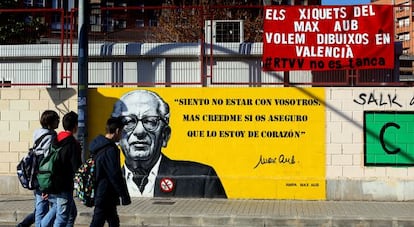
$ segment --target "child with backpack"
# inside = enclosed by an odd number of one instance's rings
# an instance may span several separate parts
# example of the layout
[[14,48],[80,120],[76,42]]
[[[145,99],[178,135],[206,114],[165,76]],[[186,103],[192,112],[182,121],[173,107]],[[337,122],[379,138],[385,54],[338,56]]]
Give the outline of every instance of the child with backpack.
[[[81,156],[81,146],[74,136],[78,129],[78,114],[72,111],[66,114],[65,114],[62,120],[64,131],[59,132],[57,136],[57,140],[53,145],[51,151],[54,149],[58,149],[57,157],[53,164],[53,172],[50,178],[51,180],[51,187],[47,188],[42,188],[48,197],[55,201],[54,208],[55,206],[56,212],[54,226],[74,226],[75,219],[77,214],[77,209],[73,197],[74,182],[73,179],[75,173],[82,163]],[[53,217],[53,214],[48,213],[45,217]],[[38,174],[38,180],[42,179]]]
[[[41,115],[40,120],[41,128],[34,131],[33,137],[33,141],[37,141],[40,137],[40,140],[33,149],[37,157],[37,162],[41,163],[40,162],[47,153],[51,144],[56,138],[56,133],[55,129],[57,129],[59,124],[59,116],[56,111],[50,110],[45,110]],[[25,217],[25,219],[16,226],[21,227],[27,227],[32,225],[36,220],[40,221],[46,214],[49,211],[50,206],[49,202],[42,194],[38,187],[34,188],[35,202],[35,207],[34,212]],[[36,227],[40,226],[40,222],[36,223]],[[51,210],[52,214],[55,211]]]
[[91,155],[95,157],[96,171],[96,179],[94,203],[94,211],[92,221],[89,227],[103,227],[106,221],[109,227],[120,227],[120,222],[116,207],[120,204],[120,198],[123,205],[129,205],[131,200],[120,165],[120,151],[116,144],[120,139],[124,125],[120,118],[109,118],[106,123],[106,131],[105,135],[99,135],[92,140],[89,148]]

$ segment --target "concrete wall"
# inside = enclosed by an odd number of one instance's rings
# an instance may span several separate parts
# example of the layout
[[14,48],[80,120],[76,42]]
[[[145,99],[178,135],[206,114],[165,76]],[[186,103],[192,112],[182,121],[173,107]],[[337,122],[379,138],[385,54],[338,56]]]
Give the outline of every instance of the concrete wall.
[[[397,113],[405,111],[414,111],[414,92],[412,88],[383,87],[355,88],[326,88],[326,124],[320,127],[326,127],[326,170],[327,192],[326,199],[331,200],[370,200],[401,201],[414,200],[414,166],[396,164],[391,167],[378,165],[366,166],[364,162],[364,117],[364,111],[393,111]],[[70,88],[63,89],[27,88],[2,88],[0,92],[0,155],[0,194],[31,194],[32,192],[24,189],[19,185],[15,172],[15,168],[18,161],[26,152],[29,146],[33,143],[32,138],[33,131],[40,126],[39,121],[40,114],[47,109],[56,110],[61,116],[68,111],[77,110],[77,96],[76,89]],[[414,151],[410,150],[410,154],[412,157]]]
[[[404,166],[396,164],[392,167],[380,166],[364,166],[364,132],[364,111],[399,111],[410,111],[414,110],[414,93],[412,88],[374,87],[376,88],[326,88],[326,124],[327,130],[326,139],[327,145],[326,158],[327,199],[332,200],[384,200],[389,201],[414,200],[414,167]],[[414,151],[411,149],[411,157],[413,157]]]
[[[39,119],[42,112],[47,109],[55,110],[61,117],[66,113],[72,110],[77,112],[77,92],[74,88],[60,89],[32,88],[28,89],[13,89],[2,88],[0,91],[0,179],[0,194],[32,194],[32,192],[21,187],[16,176],[16,166],[18,161],[26,154],[28,149],[33,143],[32,137],[34,130],[40,127]],[[62,131],[62,128],[57,129]]]

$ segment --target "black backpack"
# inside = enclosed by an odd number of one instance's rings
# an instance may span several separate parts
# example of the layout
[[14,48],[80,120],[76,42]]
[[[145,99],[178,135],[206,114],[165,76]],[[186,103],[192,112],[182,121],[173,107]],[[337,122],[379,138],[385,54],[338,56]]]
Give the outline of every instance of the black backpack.
[[36,140],[31,148],[29,148],[28,154],[23,157],[17,165],[17,175],[20,182],[23,187],[27,189],[32,190],[36,189],[38,187],[37,176],[38,169],[41,157],[37,156],[35,152],[35,149],[44,138],[45,136],[50,135],[54,135],[51,133],[45,133]]

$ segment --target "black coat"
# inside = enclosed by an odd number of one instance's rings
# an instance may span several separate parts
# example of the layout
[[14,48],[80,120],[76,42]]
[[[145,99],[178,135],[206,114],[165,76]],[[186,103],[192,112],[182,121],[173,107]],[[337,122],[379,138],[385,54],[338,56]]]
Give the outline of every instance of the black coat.
[[77,140],[71,135],[68,136],[63,138],[59,141],[55,143],[55,145],[61,147],[55,165],[54,188],[55,190],[51,191],[52,193],[69,192],[73,192],[74,184],[73,180],[74,174],[78,169],[82,163],[81,154],[81,146]]
[[119,205],[120,203],[119,199],[120,197],[124,200],[130,200],[127,188],[126,183],[122,175],[122,171],[120,165],[120,151],[116,144],[103,136],[99,135],[92,141],[90,145],[90,149],[91,155],[95,156],[96,170],[96,180],[95,201],[95,205],[100,205],[104,203],[109,203]]
[[[205,198],[227,198],[224,188],[214,169],[207,165],[190,161],[171,160],[165,156],[162,156],[158,173],[156,179],[154,191],[154,197],[182,197]],[[162,187],[162,184],[168,183],[170,179],[172,182],[171,188]]]

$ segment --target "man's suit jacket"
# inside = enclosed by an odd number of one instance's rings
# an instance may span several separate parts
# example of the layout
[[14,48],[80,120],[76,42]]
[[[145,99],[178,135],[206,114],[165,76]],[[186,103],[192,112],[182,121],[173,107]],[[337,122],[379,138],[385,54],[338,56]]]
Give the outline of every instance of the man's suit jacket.
[[172,160],[167,157],[162,155],[158,173],[155,184],[154,193],[154,197],[183,197],[206,198],[227,198],[224,188],[214,169],[207,165],[195,162]]

